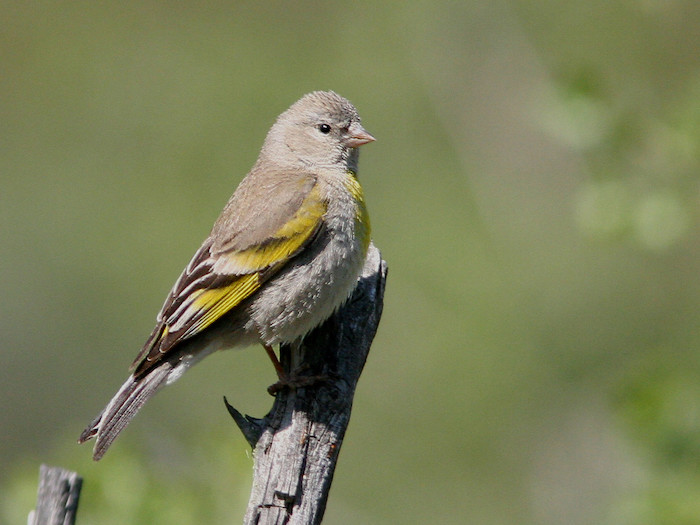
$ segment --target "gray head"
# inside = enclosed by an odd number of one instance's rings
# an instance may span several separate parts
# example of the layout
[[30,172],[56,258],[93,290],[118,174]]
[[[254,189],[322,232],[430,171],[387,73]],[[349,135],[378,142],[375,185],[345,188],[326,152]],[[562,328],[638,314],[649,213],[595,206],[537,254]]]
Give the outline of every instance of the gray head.
[[346,99],[331,91],[326,92],[316,91],[306,95],[281,114],[269,132],[262,150],[259,161],[269,162],[295,168],[306,167],[343,167],[355,171],[357,167],[357,147],[375,140],[361,125],[359,116],[354,106]]

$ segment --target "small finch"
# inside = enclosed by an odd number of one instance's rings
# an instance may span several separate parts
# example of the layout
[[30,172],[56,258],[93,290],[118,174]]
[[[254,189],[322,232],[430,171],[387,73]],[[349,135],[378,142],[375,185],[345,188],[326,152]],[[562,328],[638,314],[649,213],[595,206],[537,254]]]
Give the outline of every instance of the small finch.
[[261,343],[272,359],[282,380],[283,374],[271,345],[296,342],[334,313],[352,293],[361,272],[370,241],[370,224],[362,190],[357,178],[358,147],[375,140],[362,126],[356,109],[349,101],[333,92],[313,92],[303,97],[280,115],[268,133],[256,163],[235,191],[215,223],[211,232],[174,285],[157,317],[156,326],[131,366],[131,374],[106,407],[82,433],[79,443],[96,438],[93,459],[99,460],[115,439],[149,398],[163,386],[174,382],[192,365],[216,350]]

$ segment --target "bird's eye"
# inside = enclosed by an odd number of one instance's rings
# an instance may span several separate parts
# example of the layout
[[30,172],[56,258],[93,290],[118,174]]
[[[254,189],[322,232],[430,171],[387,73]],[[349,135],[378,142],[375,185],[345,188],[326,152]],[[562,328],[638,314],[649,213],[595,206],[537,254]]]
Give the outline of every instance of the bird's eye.
[[331,126],[327,124],[323,123],[325,124],[320,124],[318,127],[319,131],[324,134],[328,134],[331,130]]

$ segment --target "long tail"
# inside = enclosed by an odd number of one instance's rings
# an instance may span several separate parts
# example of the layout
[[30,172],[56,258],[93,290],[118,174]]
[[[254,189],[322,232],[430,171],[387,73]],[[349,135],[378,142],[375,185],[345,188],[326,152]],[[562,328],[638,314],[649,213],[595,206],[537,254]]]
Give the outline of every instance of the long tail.
[[95,461],[100,460],[109,447],[140,409],[165,383],[174,366],[168,362],[163,362],[143,376],[135,379],[133,375],[129,377],[102,412],[88,426],[79,437],[78,442],[82,443],[96,437],[93,455]]

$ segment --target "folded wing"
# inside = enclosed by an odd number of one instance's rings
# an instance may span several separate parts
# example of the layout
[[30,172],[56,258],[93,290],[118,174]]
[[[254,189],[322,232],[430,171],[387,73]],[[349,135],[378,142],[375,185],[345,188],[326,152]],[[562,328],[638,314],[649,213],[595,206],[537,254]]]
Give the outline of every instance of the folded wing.
[[[168,296],[157,318],[157,325],[132,365],[132,371],[136,377],[142,376],[169,355],[177,344],[200,333],[253,294],[288,261],[312,241],[320,229],[327,207],[314,177],[301,173],[297,176],[273,179],[256,203],[254,210],[241,215],[236,212],[237,203],[244,197],[248,207],[251,203],[250,195],[238,196],[246,191],[247,185],[243,182],[230,201],[208,237],[185,269]],[[245,222],[238,218],[245,215]]]

